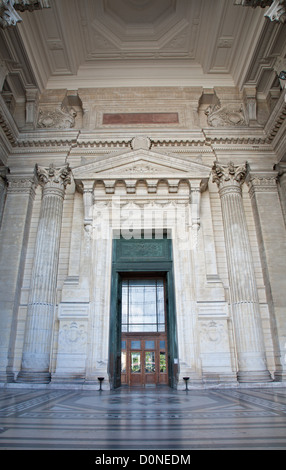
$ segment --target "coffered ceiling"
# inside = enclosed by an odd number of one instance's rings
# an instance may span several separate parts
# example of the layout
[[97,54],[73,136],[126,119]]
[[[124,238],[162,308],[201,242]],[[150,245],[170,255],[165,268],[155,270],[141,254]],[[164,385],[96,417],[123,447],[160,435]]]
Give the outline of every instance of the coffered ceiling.
[[[40,89],[66,88],[70,89],[117,86],[198,86],[208,87],[221,86],[241,86],[248,82],[256,86],[263,77],[263,87],[270,87],[273,81],[273,63],[285,45],[280,38],[283,25],[273,24],[265,17],[263,8],[247,8],[237,5],[231,0],[50,0],[51,8],[20,14],[23,20],[17,27],[17,32],[4,31],[5,46],[10,50],[10,69],[17,64],[21,40],[35,81]],[[263,44],[267,29],[267,41]],[[270,76],[264,73],[271,70]]]

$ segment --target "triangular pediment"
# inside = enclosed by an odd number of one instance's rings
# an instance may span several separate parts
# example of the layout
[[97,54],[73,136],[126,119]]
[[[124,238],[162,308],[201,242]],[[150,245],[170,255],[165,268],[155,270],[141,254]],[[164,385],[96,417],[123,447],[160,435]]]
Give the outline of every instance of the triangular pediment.
[[208,178],[211,170],[209,166],[182,158],[175,156],[166,155],[155,152],[140,149],[118,155],[101,158],[95,161],[78,167],[73,169],[73,174],[76,179],[120,179],[165,178],[182,178],[186,179],[201,178]]

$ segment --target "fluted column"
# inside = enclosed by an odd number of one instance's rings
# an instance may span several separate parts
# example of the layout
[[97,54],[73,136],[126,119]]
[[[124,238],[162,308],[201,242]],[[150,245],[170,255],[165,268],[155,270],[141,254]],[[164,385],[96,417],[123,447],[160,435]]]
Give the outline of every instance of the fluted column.
[[238,368],[237,379],[241,382],[260,382],[271,381],[271,375],[267,369],[257,289],[250,246],[242,198],[242,186],[246,176],[246,165],[236,166],[231,162],[227,166],[219,165],[216,161],[213,167],[213,181],[217,183],[221,200],[229,278],[230,297],[235,333]]
[[43,189],[42,201],[34,257],[34,261],[28,305],[25,336],[21,371],[18,377],[18,381],[42,383],[49,382],[50,378],[50,358],[54,312],[56,301],[56,293],[60,238],[64,195],[67,184],[70,183],[70,170],[68,166],[57,168],[50,164],[50,168],[36,167],[36,172]]

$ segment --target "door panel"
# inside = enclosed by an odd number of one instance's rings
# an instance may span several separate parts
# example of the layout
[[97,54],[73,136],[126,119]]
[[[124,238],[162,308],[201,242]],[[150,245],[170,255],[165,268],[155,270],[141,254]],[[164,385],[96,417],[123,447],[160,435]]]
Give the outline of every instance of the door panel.
[[166,339],[166,334],[158,334],[155,336],[137,335],[136,337],[127,333],[122,333],[122,340],[121,365],[121,385],[138,386],[142,386],[150,384],[156,385],[163,384],[168,384],[168,373]]

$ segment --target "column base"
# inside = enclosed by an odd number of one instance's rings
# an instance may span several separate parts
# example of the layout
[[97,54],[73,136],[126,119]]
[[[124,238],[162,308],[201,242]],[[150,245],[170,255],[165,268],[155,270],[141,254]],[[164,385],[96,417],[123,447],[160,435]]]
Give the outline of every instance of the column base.
[[84,384],[85,380],[85,378],[84,374],[80,375],[82,374],[75,375],[77,374],[61,374],[57,373],[59,374],[53,374],[51,379],[51,383],[60,384]]
[[286,372],[284,371],[279,371],[274,373],[274,380],[277,382],[286,382]]
[[9,372],[0,372],[0,382],[3,383],[13,383],[14,381],[14,374]]
[[266,370],[267,371],[239,371],[237,374],[237,379],[239,383],[266,383],[273,382],[270,372]]
[[47,384],[50,383],[51,379],[51,374],[48,372],[28,371],[21,371],[18,375],[16,382],[19,383],[43,384]]

